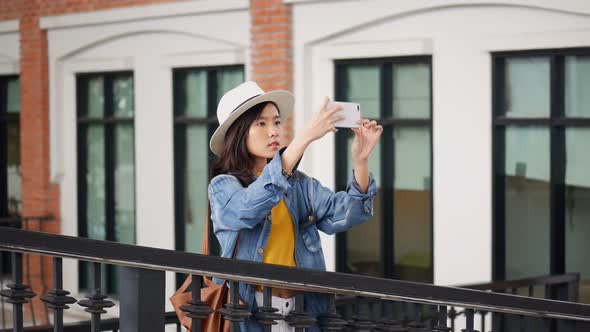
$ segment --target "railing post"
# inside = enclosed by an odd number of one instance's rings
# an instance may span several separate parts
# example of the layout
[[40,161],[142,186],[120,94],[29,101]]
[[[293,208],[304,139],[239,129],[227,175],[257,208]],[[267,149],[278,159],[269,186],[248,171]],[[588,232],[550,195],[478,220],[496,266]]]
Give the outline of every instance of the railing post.
[[119,276],[120,294],[120,331],[145,332],[159,332],[165,329],[164,319],[165,307],[165,273],[162,271],[149,270],[127,267],[121,267]]
[[239,323],[249,318],[251,314],[247,309],[247,305],[241,305],[239,302],[239,283],[236,281],[230,281],[230,303],[223,306],[225,307],[217,310],[223,315],[224,319],[231,322],[231,332],[239,332],[240,328]]
[[277,324],[276,320],[283,320],[284,316],[276,312],[280,310],[272,307],[272,288],[267,286],[263,289],[263,301],[262,305],[258,303],[257,311],[254,314],[255,319],[256,317],[257,322],[263,325],[266,332],[271,332],[272,326]]
[[463,332],[479,332],[476,330],[474,330],[474,310],[472,309],[465,309],[466,324],[466,328],[461,330]]
[[91,296],[87,296],[88,300],[82,300],[77,303],[81,306],[86,307],[85,311],[91,314],[91,332],[100,332],[100,315],[107,312],[103,308],[108,308],[114,306],[113,302],[105,300],[107,297],[106,295],[102,295],[101,286],[101,263],[93,263],[94,277],[94,284],[95,292]]
[[337,313],[335,301],[335,296],[331,294],[328,295],[329,301],[329,305],[328,312],[318,315],[318,326],[324,331],[338,331],[344,329],[347,324],[347,322],[343,319],[341,315]]
[[447,307],[444,305],[439,305],[438,310],[438,319],[437,324],[433,329],[433,331],[440,332],[447,332],[451,331],[451,328],[447,327]]
[[356,306],[356,313],[353,317],[353,321],[351,325],[352,328],[357,331],[369,331],[375,328],[377,324],[372,321],[369,316],[369,311],[366,304],[366,300],[361,297],[355,297]]
[[296,332],[303,332],[305,328],[311,327],[317,320],[310,314],[304,311],[304,292],[298,292],[295,297],[295,310],[290,312],[285,318],[285,322],[286,320],[290,326],[294,327]]
[[[202,324],[202,320],[207,318],[213,311],[206,302],[201,301],[201,292],[203,280],[201,275],[191,275],[191,282],[190,286],[191,290],[191,294],[192,300],[187,304],[189,305],[181,306],[181,311],[183,309],[189,309],[189,313],[187,316],[191,318],[191,331],[197,332],[201,332]],[[198,310],[192,310],[193,312],[190,312],[190,309],[197,309],[193,307],[198,307]],[[201,311],[199,312],[195,312],[196,311]]]
[[406,332],[409,330],[403,326],[403,322],[394,319],[394,314],[393,316],[394,308],[394,304],[390,301],[381,300],[381,319],[377,323],[375,330],[379,331],[396,332]]
[[481,332],[485,332],[486,319],[487,311],[479,310],[478,313],[480,314],[481,320]]
[[[190,286],[191,290],[192,298],[187,304],[180,307],[181,310],[187,313],[187,317],[191,318],[191,330],[194,332],[200,332],[201,330],[202,320],[207,319],[214,310],[210,308],[208,303],[201,300],[202,277],[199,275],[191,275],[191,282]],[[180,326],[178,326],[179,332],[180,330]]]
[[54,272],[54,289],[49,291],[47,295],[43,296],[41,300],[46,303],[48,307],[54,309],[54,332],[63,331],[63,310],[69,308],[68,304],[72,304],[76,302],[75,298],[68,296],[70,292],[63,290],[63,277],[62,258],[58,257],[53,258]]
[[426,332],[426,324],[423,323],[422,318],[423,314],[422,312],[422,308],[420,304],[413,304],[413,305],[415,312],[414,320],[408,323],[407,326],[409,327],[409,331],[412,332]]
[[457,311],[456,311],[455,307],[451,307],[451,308],[448,313],[448,316],[451,322],[451,331],[455,331],[455,322],[456,318],[458,315]]
[[22,332],[24,328],[23,315],[23,304],[28,303],[28,299],[33,298],[36,294],[30,290],[30,287],[22,284],[23,274],[22,267],[22,254],[14,252],[12,254],[12,266],[13,284],[6,285],[10,290],[1,290],[0,295],[8,298],[6,301],[13,304],[13,332]]

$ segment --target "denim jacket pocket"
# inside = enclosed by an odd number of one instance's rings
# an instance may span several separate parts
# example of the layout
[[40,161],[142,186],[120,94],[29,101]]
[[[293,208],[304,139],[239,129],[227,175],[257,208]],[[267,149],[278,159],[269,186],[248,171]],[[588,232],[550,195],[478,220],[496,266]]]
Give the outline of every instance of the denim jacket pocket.
[[321,243],[318,230],[315,224],[312,224],[302,229],[302,238],[305,245],[307,249],[311,252],[318,252],[321,248]]

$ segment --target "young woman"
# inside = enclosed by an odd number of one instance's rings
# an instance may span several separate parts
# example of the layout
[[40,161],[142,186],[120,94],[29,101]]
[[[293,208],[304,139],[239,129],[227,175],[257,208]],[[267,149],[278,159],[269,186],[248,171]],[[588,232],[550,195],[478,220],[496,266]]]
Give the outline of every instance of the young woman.
[[[375,121],[361,120],[359,128],[353,129],[355,136],[352,146],[352,159],[354,168],[350,178],[348,190],[336,193],[324,187],[317,181],[296,170],[298,162],[309,145],[329,133],[337,131],[333,123],[341,119],[339,106],[330,106],[326,97],[319,112],[314,113],[312,117],[286,148],[281,149],[282,127],[280,118],[287,118],[292,112],[294,98],[288,91],[273,91],[266,93],[253,82],[245,82],[224,95],[218,104],[217,114],[220,126],[211,138],[210,148],[219,157],[213,169],[213,176],[208,189],[214,231],[221,246],[223,257],[231,257],[235,250],[234,258],[280,265],[326,270],[318,230],[328,234],[344,231],[369,219],[373,212],[373,198],[376,193],[375,183],[368,170],[368,158],[378,141],[383,129]],[[286,316],[294,307],[294,292],[284,289],[273,289],[273,306]],[[262,304],[261,288],[240,283],[240,297],[253,311]],[[316,293],[305,293],[305,310],[316,315],[327,311],[327,296]],[[253,331],[262,330],[262,326],[253,319],[241,324],[242,330]],[[273,331],[291,330],[285,321],[273,326]]]

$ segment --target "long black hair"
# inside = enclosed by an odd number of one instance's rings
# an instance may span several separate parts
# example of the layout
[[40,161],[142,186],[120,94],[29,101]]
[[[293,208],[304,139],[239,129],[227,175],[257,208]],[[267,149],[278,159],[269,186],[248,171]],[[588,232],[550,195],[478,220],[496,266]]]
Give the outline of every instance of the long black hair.
[[260,115],[266,105],[273,102],[263,102],[252,107],[237,118],[229,128],[226,134],[223,149],[220,155],[215,162],[212,171],[212,177],[222,174],[230,174],[236,177],[241,182],[243,186],[247,186],[255,180],[255,175],[253,171],[256,161],[255,157],[248,152],[247,145],[247,141],[249,130],[251,125]]

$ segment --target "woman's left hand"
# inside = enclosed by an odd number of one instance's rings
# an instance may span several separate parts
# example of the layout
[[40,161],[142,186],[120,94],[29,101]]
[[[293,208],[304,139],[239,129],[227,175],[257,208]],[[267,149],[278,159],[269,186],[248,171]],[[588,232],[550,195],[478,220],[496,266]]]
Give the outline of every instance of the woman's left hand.
[[358,128],[351,128],[355,134],[355,137],[352,144],[352,158],[353,162],[364,162],[368,160],[368,158],[375,147],[383,131],[383,127],[373,120],[363,119],[359,121],[360,127]]

